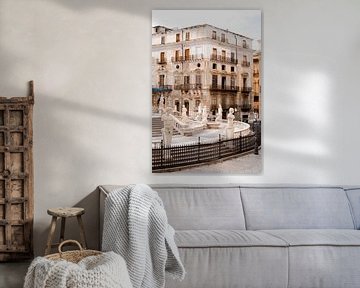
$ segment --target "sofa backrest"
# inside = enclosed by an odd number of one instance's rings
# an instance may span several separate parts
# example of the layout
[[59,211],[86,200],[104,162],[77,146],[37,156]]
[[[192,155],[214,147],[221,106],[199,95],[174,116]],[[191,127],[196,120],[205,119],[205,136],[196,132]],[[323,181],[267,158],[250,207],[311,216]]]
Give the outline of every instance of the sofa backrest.
[[177,230],[242,230],[246,229],[239,187],[194,186],[161,186],[151,185],[154,190],[157,191],[163,201],[168,218],[169,223]]
[[345,192],[342,188],[331,187],[326,187],[322,188],[318,187],[240,187],[243,205],[247,230],[276,229],[354,229],[354,223],[349,201]]
[[[308,187],[260,186],[212,185],[181,185],[172,184],[168,185],[150,185],[159,195],[163,201],[169,222],[177,230],[236,230],[297,229],[360,229],[360,188],[345,189],[338,187]],[[109,193],[120,186],[101,186],[105,192]]]

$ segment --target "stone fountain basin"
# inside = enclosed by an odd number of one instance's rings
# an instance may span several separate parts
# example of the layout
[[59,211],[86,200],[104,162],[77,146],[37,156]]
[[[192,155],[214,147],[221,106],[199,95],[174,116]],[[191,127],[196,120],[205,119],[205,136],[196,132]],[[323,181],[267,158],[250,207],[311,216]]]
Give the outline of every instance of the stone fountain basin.
[[208,122],[207,124],[207,128],[210,129],[219,129],[220,125],[220,123],[218,122]]

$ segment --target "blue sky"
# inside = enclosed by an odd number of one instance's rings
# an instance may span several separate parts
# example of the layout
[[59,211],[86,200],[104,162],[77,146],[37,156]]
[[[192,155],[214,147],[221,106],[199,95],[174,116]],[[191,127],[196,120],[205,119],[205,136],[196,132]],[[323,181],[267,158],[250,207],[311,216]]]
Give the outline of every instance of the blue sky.
[[179,28],[202,24],[208,24],[240,34],[254,39],[255,40],[261,40],[261,10],[153,10],[152,15],[152,26],[161,25],[171,28],[177,27]]

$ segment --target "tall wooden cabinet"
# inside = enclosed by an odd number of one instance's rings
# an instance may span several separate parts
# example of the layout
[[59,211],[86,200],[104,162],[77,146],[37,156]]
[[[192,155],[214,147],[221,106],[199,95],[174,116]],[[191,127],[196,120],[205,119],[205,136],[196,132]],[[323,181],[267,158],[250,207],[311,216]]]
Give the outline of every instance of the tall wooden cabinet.
[[30,95],[26,97],[0,97],[0,262],[28,258],[32,257],[33,253],[32,233],[33,227],[33,158],[32,154],[33,136],[33,129],[32,120],[34,99],[33,86],[32,80],[30,83]]

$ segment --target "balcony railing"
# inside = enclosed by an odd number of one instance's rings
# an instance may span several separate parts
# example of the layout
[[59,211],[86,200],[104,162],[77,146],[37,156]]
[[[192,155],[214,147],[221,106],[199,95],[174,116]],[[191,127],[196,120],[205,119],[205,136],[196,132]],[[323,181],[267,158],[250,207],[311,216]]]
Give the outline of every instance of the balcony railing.
[[167,64],[167,59],[165,58],[159,58],[161,59],[157,59],[157,64]]
[[187,91],[189,90],[200,89],[202,88],[202,84],[198,83],[199,84],[178,84],[174,85],[174,90],[182,90]]
[[259,77],[259,72],[253,72],[253,76],[255,77]]
[[175,63],[178,62],[193,61],[202,60],[204,59],[203,54],[198,54],[200,55],[193,55],[173,57],[172,56],[171,61]]
[[221,85],[213,84],[210,86],[210,90],[217,91],[230,91],[235,92],[239,91],[239,87],[238,86],[228,85]]
[[227,63],[232,64],[237,64],[238,62],[238,60],[234,58],[221,56],[221,55],[212,54],[210,58],[210,60],[215,61]]
[[246,61],[242,61],[241,64],[242,67],[250,67],[250,62]]
[[170,85],[153,85],[152,87],[152,91],[153,93],[160,92],[167,92],[172,91],[172,86]]
[[211,39],[214,40],[224,43],[229,43],[228,39],[226,37],[216,36],[212,35]]
[[241,92],[246,93],[250,93],[252,91],[252,87],[241,87]]
[[249,112],[250,111],[252,106],[250,105],[252,104],[242,104],[244,105],[240,105],[240,108],[242,112]]

